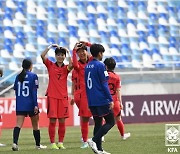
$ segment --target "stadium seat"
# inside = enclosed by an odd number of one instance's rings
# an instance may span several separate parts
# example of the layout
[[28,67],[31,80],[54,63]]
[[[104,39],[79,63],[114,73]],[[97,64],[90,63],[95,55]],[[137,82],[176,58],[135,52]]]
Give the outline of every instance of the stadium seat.
[[160,3],[157,5],[157,10],[159,13],[163,13],[167,14],[168,12],[165,5],[164,5],[162,1],[162,3],[158,2]]
[[153,61],[151,57],[150,51],[146,49],[145,49],[141,52],[144,52],[142,54],[143,66],[149,68],[154,68],[153,63]]
[[161,13],[160,12],[158,21],[160,25],[168,25],[169,24],[167,18],[168,20],[167,14],[163,13]]
[[156,14],[154,13],[149,13],[149,16],[148,21],[149,25],[157,25],[157,20],[158,18]]
[[7,38],[11,39],[15,39],[14,32],[13,33],[13,28],[8,26],[6,28],[5,26],[4,33],[4,37]]
[[142,68],[143,67],[142,64],[142,59],[141,55],[132,55],[132,67],[135,68]]
[[107,10],[105,6],[103,5],[101,5],[103,4],[99,2],[98,1],[97,6],[96,8],[98,13],[103,13],[107,14]]
[[89,13],[96,14],[97,13],[96,8],[95,2],[90,2],[92,1],[88,2],[87,7],[87,12]]
[[4,26],[8,26],[13,27],[12,19],[10,15],[5,15],[3,20],[3,24]]
[[149,49],[149,47],[147,41],[143,39],[140,39],[139,42],[139,48],[140,50]]
[[9,64],[9,69],[13,71],[16,71],[21,68],[18,66],[18,61],[14,58],[12,58],[10,63]]
[[135,10],[128,10],[127,13],[127,17],[128,19],[132,19],[136,20],[137,18],[137,14]]
[[130,44],[130,49],[133,50],[139,50],[139,48],[138,41],[130,41],[129,46]]
[[117,44],[111,44],[111,48],[110,49],[112,56],[121,56],[120,50]]
[[148,18],[147,13],[143,10],[139,10],[137,14],[137,16],[140,20],[141,19],[147,20]]
[[[111,6],[107,8],[108,13],[108,17],[112,19],[117,19],[117,8],[113,7],[111,7]],[[112,1],[111,2],[112,4]]]
[[122,1],[118,1],[118,6],[123,8],[127,8],[128,6],[128,5],[125,0],[120,0]]
[[125,9],[122,7],[118,7],[118,9],[117,13],[118,19],[126,19],[127,17],[127,15]]
[[66,0],[57,0],[56,3],[57,8],[66,8],[67,7],[66,2]]
[[122,55],[121,57],[123,63],[124,61],[124,64],[122,64],[122,68],[123,67],[127,68],[125,67],[130,68],[133,66],[131,64],[132,60],[130,56]]
[[[27,43],[25,46],[25,50],[27,51],[36,53],[37,50],[33,44]],[[50,44],[50,43],[49,42],[49,44]]]
[[141,11],[145,11],[147,8],[147,6],[145,2],[143,1],[138,1],[138,10]]
[[16,3],[12,0],[6,0],[6,6],[9,8],[16,9],[17,7]]

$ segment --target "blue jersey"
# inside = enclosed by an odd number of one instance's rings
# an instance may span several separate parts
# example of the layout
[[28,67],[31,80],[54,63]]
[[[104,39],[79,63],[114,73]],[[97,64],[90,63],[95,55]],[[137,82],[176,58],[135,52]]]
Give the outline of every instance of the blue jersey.
[[88,105],[91,106],[101,106],[109,104],[111,101],[112,103],[112,98],[109,90],[108,83],[108,74],[106,70],[105,65],[101,62],[95,59],[92,60],[92,61],[88,63],[85,69],[85,76],[86,90],[88,101]]
[[14,88],[16,96],[16,111],[34,111],[34,107],[37,106],[38,106],[37,101],[37,93],[38,83],[38,79],[37,75],[29,71],[26,71],[26,76],[23,82],[22,83],[18,80],[18,76],[17,75],[15,80],[14,87]]

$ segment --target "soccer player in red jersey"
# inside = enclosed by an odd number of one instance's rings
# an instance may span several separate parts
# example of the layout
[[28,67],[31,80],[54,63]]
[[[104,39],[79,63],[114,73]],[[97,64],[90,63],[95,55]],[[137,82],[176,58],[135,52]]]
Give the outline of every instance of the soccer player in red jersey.
[[[0,115],[0,135],[1,137],[1,132],[2,120],[2,115]],[[3,75],[3,71],[4,70],[0,69],[0,77],[4,76]],[[0,147],[5,146],[7,145],[0,143]]]
[[[68,104],[67,80],[68,73],[72,70],[72,62],[69,51],[68,49],[61,47],[55,44],[48,46],[42,53],[41,56],[43,62],[47,68],[49,76],[49,82],[47,90],[47,115],[49,119],[49,126],[48,130],[51,144],[51,149],[65,149],[63,142],[65,134],[65,119],[69,117]],[[55,54],[56,62],[54,63],[49,60],[46,56],[46,55],[51,47],[55,47]],[[58,133],[59,141],[57,145],[56,146],[55,139],[55,134],[56,122],[57,118],[59,122]],[[69,57],[69,64],[65,65],[63,62],[66,57],[67,53]]]
[[[88,104],[86,93],[86,90],[84,77],[85,67],[90,60],[92,59],[88,54],[87,50],[87,46],[91,46],[92,45],[88,42],[84,42],[82,41],[77,43],[76,43],[74,48],[73,51],[73,65],[74,69],[72,75],[72,97],[74,101],[79,109],[79,114],[81,121],[81,130],[83,142],[81,148],[87,148],[88,146],[87,140],[88,138],[88,133],[89,119],[92,115],[89,109]],[[78,59],[77,57],[78,55]]]
[[125,140],[130,137],[130,133],[124,133],[124,125],[121,116],[121,111],[123,108],[122,100],[121,95],[121,81],[120,76],[115,73],[114,71],[116,64],[115,60],[111,57],[105,59],[104,64],[106,65],[109,76],[108,84],[110,91],[111,94],[113,99],[114,105],[113,112],[114,110],[114,115],[118,129],[120,133],[123,140]]

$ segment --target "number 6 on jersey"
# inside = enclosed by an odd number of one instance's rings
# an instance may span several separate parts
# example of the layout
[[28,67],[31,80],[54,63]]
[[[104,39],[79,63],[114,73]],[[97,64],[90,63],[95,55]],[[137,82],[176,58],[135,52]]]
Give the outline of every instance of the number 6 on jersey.
[[88,89],[91,89],[92,87],[92,80],[90,76],[91,72],[89,72],[88,75],[87,81],[87,85]]

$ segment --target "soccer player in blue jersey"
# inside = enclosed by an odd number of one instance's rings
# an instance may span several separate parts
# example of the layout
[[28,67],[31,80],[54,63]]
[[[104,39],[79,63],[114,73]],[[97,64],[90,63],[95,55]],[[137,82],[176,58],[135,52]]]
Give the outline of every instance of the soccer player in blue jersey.
[[14,127],[13,134],[13,141],[12,150],[14,151],[18,151],[18,140],[21,128],[22,128],[24,121],[25,117],[28,116],[31,118],[32,125],[33,129],[33,133],[36,144],[36,149],[45,149],[46,147],[47,146],[40,145],[40,132],[38,124],[39,118],[39,112],[37,100],[38,79],[37,75],[31,72],[32,68],[32,63],[30,59],[24,59],[22,63],[22,67],[23,69],[20,74],[17,75],[15,80],[14,87],[15,92],[16,96],[16,121],[16,127]]
[[[102,60],[104,51],[105,51],[104,47],[100,44],[92,44],[90,48],[91,55],[93,56],[93,60],[88,63],[85,69],[85,76],[86,90],[88,101],[88,105],[90,109],[94,119],[95,124],[94,129],[93,135],[94,135],[92,139],[88,139],[88,143],[91,148],[94,152],[94,153],[101,154],[110,154],[102,149],[102,136],[103,136],[114,126],[115,122],[113,112],[113,105],[114,105],[113,101],[108,85],[108,74],[106,70],[105,65],[101,62],[100,61]],[[105,123],[103,126],[102,123],[103,117],[105,119]]]

